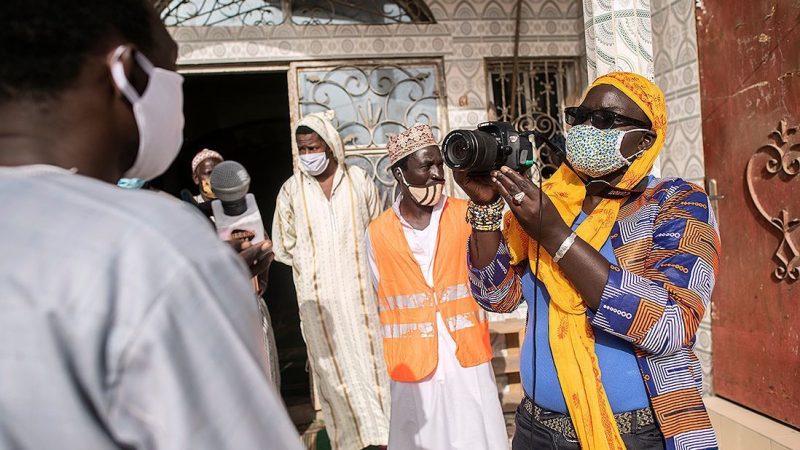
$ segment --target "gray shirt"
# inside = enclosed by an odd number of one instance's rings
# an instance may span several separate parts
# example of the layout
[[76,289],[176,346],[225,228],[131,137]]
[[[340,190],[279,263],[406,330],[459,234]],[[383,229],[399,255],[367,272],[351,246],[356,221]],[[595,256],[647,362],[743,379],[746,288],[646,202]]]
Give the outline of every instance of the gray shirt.
[[103,449],[107,448],[178,449],[301,449],[300,440],[268,378],[260,316],[244,264],[228,246],[218,240],[204,219],[189,206],[149,192],[129,191],[49,166],[33,166],[21,168],[0,168],[0,449]]

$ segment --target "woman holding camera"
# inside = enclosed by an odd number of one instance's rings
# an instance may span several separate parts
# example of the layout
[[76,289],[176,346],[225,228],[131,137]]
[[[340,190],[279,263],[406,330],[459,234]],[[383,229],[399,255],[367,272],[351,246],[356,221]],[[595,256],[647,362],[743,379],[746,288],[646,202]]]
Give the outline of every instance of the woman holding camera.
[[[518,408],[513,448],[606,449],[716,448],[716,439],[701,399],[701,368],[692,348],[698,326],[709,303],[717,271],[720,245],[715,219],[703,189],[680,179],[658,179],[648,175],[665,141],[667,117],[663,93],[656,85],[639,75],[620,72],[602,76],[593,83],[580,106],[567,109],[566,162],[542,187],[542,192],[526,177],[505,167],[485,177],[457,171],[455,178],[471,199],[467,217],[473,229],[468,248],[473,295],[485,310],[510,313],[524,300],[529,306],[527,329],[520,361],[525,398]],[[510,208],[501,234],[502,214],[497,206],[504,201]]]

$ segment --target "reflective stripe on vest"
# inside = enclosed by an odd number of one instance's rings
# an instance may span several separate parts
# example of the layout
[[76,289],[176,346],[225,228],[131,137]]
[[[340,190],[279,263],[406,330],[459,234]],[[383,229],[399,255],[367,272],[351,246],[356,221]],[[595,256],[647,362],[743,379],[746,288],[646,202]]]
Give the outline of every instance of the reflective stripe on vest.
[[399,324],[383,325],[383,336],[388,339],[397,338],[422,337],[430,337],[434,336],[435,330],[434,322],[423,322],[425,323],[405,324]]
[[385,310],[396,309],[409,309],[427,307],[431,307],[434,303],[426,292],[406,295],[401,295],[379,299],[379,311],[382,312]]

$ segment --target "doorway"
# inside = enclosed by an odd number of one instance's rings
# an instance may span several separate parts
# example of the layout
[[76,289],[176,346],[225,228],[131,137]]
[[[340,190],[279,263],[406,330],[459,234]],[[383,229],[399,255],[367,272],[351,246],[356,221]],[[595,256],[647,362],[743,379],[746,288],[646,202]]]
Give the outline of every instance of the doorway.
[[798,308],[800,268],[800,181],[798,159],[800,143],[800,41],[793,32],[800,23],[800,5],[797,1],[781,0],[766,2],[730,2],[723,0],[706,0],[697,28],[702,100],[705,167],[712,207],[717,207],[722,244],[721,271],[714,293],[712,316],[713,342],[713,375],[716,394],[795,427],[800,427],[800,313]]
[[[225,159],[240,162],[248,171],[252,179],[250,189],[257,201],[265,228],[270,232],[277,196],[281,186],[292,174],[288,88],[286,72],[266,73],[236,73],[186,74],[184,85],[185,140],[179,156],[169,170],[159,179],[154,182],[154,186],[178,197],[181,189],[188,189],[197,194],[191,175],[191,160],[196,153],[206,147],[219,152]],[[291,268],[275,262],[270,268],[268,289],[264,297],[270,312],[277,345],[281,376],[281,394],[297,426],[301,427],[313,420],[313,408],[311,404],[309,376],[306,371],[307,351],[300,329],[298,309]]]

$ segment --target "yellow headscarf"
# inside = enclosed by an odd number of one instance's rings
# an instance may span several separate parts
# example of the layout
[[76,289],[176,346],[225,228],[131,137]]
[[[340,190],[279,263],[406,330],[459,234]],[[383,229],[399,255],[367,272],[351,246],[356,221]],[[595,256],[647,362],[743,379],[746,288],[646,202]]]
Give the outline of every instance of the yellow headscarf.
[[[586,303],[547,252],[542,251],[539,264],[539,278],[546,287],[551,297],[549,305],[549,340],[559,380],[570,415],[582,447],[589,450],[612,449],[625,450],[607,397],[602,385],[600,371],[594,347],[594,335],[586,314]],[[663,93],[656,85],[640,75],[624,72],[617,72],[599,77],[590,88],[600,85],[612,85],[621,91],[641,108],[650,120],[657,137],[654,145],[633,162],[617,186],[626,189],[632,189],[650,172],[665,140],[667,116]],[[543,184],[543,190],[556,207],[565,223],[572,224],[581,211],[586,192],[583,182],[563,164],[556,173]],[[598,251],[607,240],[624,199],[603,199],[597,207],[577,228],[577,235]],[[512,255],[512,263],[516,264],[530,258],[532,267],[536,257],[536,242],[527,235],[510,211],[505,218],[504,234]]]

